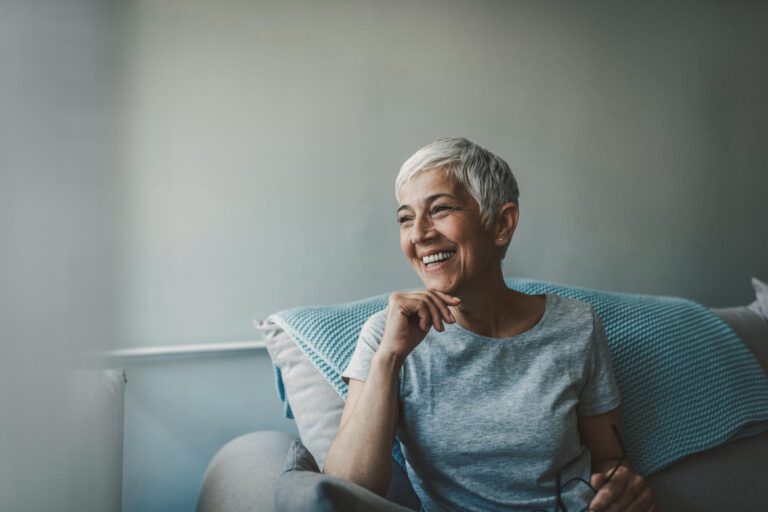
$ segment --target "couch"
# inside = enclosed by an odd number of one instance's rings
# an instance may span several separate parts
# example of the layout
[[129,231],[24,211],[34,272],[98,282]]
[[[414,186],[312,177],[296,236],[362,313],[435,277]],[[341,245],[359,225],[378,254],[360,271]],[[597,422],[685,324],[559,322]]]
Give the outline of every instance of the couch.
[[[419,502],[404,470],[394,462],[390,487],[384,499],[353,483],[318,474],[339,422],[343,401],[285,332],[273,324],[261,321],[257,326],[263,333],[272,361],[282,374],[285,389],[299,433],[300,440],[284,432],[270,431],[253,432],[234,439],[221,448],[211,461],[204,476],[198,502],[198,512],[231,512],[289,510],[363,510],[396,512],[419,509]],[[662,511],[763,510],[768,498],[768,433],[762,425],[756,434],[748,434],[715,447],[686,457],[646,477]],[[733,329],[768,376],[768,287],[753,279],[758,299],[748,307],[709,308]]]

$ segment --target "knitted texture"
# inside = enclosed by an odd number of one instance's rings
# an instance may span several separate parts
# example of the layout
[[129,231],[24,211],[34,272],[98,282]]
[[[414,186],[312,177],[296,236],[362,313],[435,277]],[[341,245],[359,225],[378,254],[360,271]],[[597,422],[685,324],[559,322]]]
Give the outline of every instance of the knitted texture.
[[[552,293],[584,301],[592,305],[603,324],[612,358],[616,380],[622,396],[620,433],[626,447],[628,459],[635,471],[644,476],[657,472],[685,456],[706,450],[730,440],[768,431],[768,379],[756,359],[731,328],[705,307],[687,299],[599,291],[525,279],[509,279],[505,280],[509,287],[526,294]],[[363,324],[370,316],[386,307],[389,293],[353,302],[328,306],[291,308],[272,314],[266,319],[284,329],[342,398],[346,399],[347,386],[340,378],[350,359]],[[284,394],[280,373],[276,370],[277,389],[289,415],[290,409]],[[393,456],[404,468],[404,459],[397,440],[393,447]]]

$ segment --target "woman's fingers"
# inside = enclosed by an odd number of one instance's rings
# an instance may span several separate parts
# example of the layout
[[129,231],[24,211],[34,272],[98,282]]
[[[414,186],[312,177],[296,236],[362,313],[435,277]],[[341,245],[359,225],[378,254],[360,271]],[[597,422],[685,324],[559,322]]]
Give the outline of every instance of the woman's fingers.
[[430,321],[430,314],[428,306],[422,301],[418,306],[417,312],[419,317],[419,326],[422,331],[428,331]]
[[432,323],[437,331],[443,331],[442,319],[443,315],[438,307],[429,295],[423,295],[421,299],[425,305],[429,308]]
[[431,291],[438,295],[448,304],[455,306],[461,303],[461,299],[458,298],[444,292],[437,290],[432,289],[428,290]]
[[410,309],[417,312],[419,317],[418,324],[421,330],[426,331],[429,329],[431,323],[437,331],[444,331],[444,327],[443,322],[455,323],[455,318],[447,307],[459,305],[461,300],[441,291],[431,289],[415,291],[399,296],[411,303]]
[[442,322],[443,313],[436,304],[437,300],[432,297],[427,291],[420,291],[412,294],[411,298],[414,302],[414,306],[418,308],[420,317],[425,321],[419,321],[419,325],[422,330],[428,330],[429,324],[432,324],[437,331],[443,331],[444,329]]
[[445,301],[439,294],[436,290],[427,290],[428,296],[430,300],[432,300],[439,310],[442,316],[447,322],[451,323],[455,322],[455,320],[449,309]]
[[461,299],[458,298],[444,292],[437,290],[429,290],[433,295],[437,297],[440,304],[444,309],[450,322],[455,323],[455,318],[451,312],[449,306],[455,307],[461,304]]
[[635,497],[630,506],[621,510],[625,510],[628,512],[649,512],[653,511],[655,506],[653,494],[649,486],[644,486]]

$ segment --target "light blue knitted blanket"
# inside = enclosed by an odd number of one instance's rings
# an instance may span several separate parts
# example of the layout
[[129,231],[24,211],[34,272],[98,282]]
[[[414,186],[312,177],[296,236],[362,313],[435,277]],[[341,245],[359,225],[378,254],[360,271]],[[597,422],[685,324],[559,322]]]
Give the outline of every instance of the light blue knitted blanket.
[[[553,293],[585,301],[593,306],[603,323],[612,357],[615,375],[622,397],[620,432],[633,468],[642,475],[647,476],[690,454],[700,452],[730,440],[768,431],[768,379],[754,356],[727,324],[702,305],[680,298],[615,293],[566,286],[532,280],[507,278],[508,287],[527,294]],[[285,309],[266,318],[285,330],[343,399],[347,397],[347,386],[341,379],[341,375],[351,357],[360,331],[367,318],[386,307],[389,293],[358,301],[336,305]],[[286,417],[293,417],[284,393],[279,367],[275,367],[278,394],[285,404]],[[393,456],[404,468],[404,459],[397,440],[393,447]]]

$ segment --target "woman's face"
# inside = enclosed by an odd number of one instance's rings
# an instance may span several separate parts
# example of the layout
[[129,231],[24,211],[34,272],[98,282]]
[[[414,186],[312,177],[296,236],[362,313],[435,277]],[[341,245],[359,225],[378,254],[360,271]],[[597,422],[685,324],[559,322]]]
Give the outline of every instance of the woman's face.
[[[463,284],[476,280],[483,281],[482,274],[491,272],[500,262],[499,248],[495,244],[492,230],[483,228],[478,204],[462,185],[452,180],[442,170],[432,170],[418,174],[402,185],[399,191],[400,201],[397,216],[400,228],[400,245],[402,251],[426,287],[449,293],[460,292]],[[446,260],[433,263],[424,263],[423,256],[444,253],[439,257],[450,256]]]

